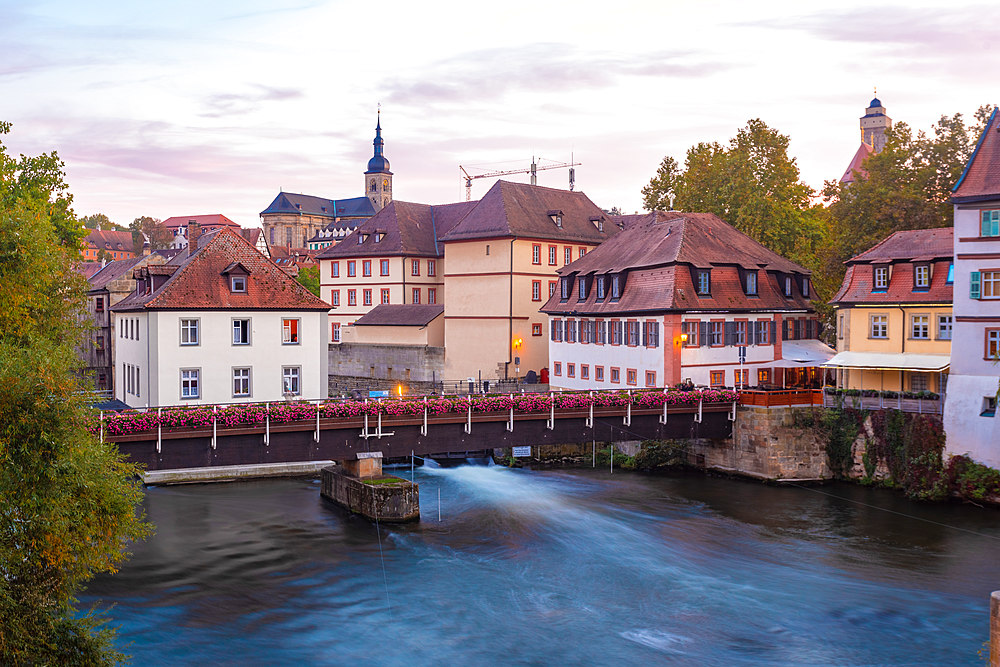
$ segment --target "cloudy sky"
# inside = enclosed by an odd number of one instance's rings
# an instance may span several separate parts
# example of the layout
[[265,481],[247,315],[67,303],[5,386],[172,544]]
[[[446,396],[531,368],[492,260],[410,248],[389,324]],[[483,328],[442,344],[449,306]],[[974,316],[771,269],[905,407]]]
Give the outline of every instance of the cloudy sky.
[[[465,198],[458,165],[474,173],[527,167],[533,154],[549,161],[579,160],[576,186],[603,208],[641,209],[640,191],[666,154],[680,159],[696,141],[727,141],[749,119],[758,117],[788,136],[805,181],[816,188],[841,175],[859,144],[858,120],[876,88],[892,119],[926,130],[943,114],[972,114],[980,104],[1000,102],[996,81],[1000,57],[994,41],[1000,6],[934,2],[684,1],[665,0],[456,2],[215,0],[206,1],[0,0],[0,118],[15,125],[4,141],[13,153],[59,152],[80,214],[102,212],[124,225],[142,214],[161,218],[221,212],[245,226],[259,225],[259,214],[280,190],[338,198],[360,196],[379,102],[397,199],[440,204]],[[540,185],[567,187],[566,169],[539,172]],[[473,198],[484,193],[491,180],[474,181]]]

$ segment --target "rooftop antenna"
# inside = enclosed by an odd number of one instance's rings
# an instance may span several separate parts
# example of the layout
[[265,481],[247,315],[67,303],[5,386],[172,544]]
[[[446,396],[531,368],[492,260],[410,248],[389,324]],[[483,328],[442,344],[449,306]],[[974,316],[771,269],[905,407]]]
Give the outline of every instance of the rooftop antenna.
[[575,168],[571,165],[575,164],[574,156],[571,151],[571,158],[569,170],[569,190],[574,192],[575,186]]

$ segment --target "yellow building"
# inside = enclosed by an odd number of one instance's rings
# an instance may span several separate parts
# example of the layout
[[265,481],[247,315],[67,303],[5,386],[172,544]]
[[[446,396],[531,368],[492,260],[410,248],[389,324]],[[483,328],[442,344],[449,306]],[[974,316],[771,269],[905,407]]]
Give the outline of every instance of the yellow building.
[[837,369],[837,388],[887,391],[944,392],[950,358],[952,331],[953,231],[951,227],[897,232],[867,251],[849,260],[841,289],[831,301],[836,310],[837,354],[826,366]]

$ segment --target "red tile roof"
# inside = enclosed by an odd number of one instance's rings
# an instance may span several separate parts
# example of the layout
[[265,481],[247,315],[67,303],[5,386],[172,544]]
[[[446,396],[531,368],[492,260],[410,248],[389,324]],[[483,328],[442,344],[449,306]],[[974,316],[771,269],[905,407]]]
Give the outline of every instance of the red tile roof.
[[919,259],[952,258],[954,250],[953,245],[954,231],[951,227],[899,231],[894,233],[868,250],[863,252],[847,261],[846,264],[890,262],[896,260],[910,261]]
[[986,200],[1000,197],[1000,115],[995,108],[963,173],[953,190],[952,200],[957,203]]
[[[177,266],[176,271],[158,288],[150,294],[132,294],[114,307],[115,311],[208,309],[271,310],[309,310],[328,311],[330,306],[307,290],[266,258],[238,233],[234,230],[224,228],[199,238],[198,249],[183,257],[179,256],[166,266]],[[249,270],[246,293],[231,293],[228,278],[222,274],[225,268],[236,261]]]
[[847,168],[844,174],[840,180],[841,183],[853,183],[855,180],[855,174],[863,178],[867,178],[867,173],[863,166],[866,159],[874,152],[872,147],[867,144],[862,142]]
[[228,227],[239,230],[241,225],[221,214],[209,214],[207,215],[179,216],[170,217],[163,221],[164,226],[171,230],[180,227],[186,227],[190,222],[195,221],[205,230],[224,227]]
[[102,230],[90,230],[84,240],[85,244],[90,248],[97,250],[120,251],[134,253],[132,234],[130,231]]
[[354,322],[354,326],[424,326],[443,314],[445,306],[436,304],[429,305],[411,304],[380,304]]
[[[609,220],[607,215],[583,193],[502,181],[498,181],[453,229],[441,237],[444,242],[515,236],[520,237],[591,243],[600,243],[619,231]],[[549,211],[562,212],[562,227],[557,227]],[[602,232],[593,220],[603,223]]]

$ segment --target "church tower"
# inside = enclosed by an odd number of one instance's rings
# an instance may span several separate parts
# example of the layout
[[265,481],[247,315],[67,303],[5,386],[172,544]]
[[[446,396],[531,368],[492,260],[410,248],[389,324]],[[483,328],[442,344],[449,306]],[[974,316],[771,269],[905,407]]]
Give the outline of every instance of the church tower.
[[376,128],[376,135],[373,142],[374,150],[373,157],[369,160],[365,177],[365,191],[376,212],[385,207],[392,199],[392,175],[389,162],[383,155],[384,142],[381,136],[380,115],[380,110]]
[[860,127],[862,135],[862,143],[866,144],[877,153],[885,146],[885,133],[892,125],[892,120],[885,114],[885,109],[878,98],[874,97],[866,110],[866,114],[860,118]]

